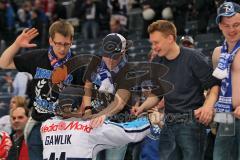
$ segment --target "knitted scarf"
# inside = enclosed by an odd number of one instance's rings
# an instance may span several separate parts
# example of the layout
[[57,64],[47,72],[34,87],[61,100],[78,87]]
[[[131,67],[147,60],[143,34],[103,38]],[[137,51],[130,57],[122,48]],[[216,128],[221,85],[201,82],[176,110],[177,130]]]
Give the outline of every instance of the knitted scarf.
[[228,46],[225,40],[224,42],[221,51],[221,52],[218,65],[216,69],[214,70],[213,75],[214,76],[219,79],[222,79],[221,86],[221,88],[219,98],[215,106],[217,112],[231,112],[233,107],[232,104],[232,88],[231,69],[231,65],[235,56],[237,52],[240,48],[240,39],[236,44],[231,52],[228,52]]
[[62,59],[58,59],[54,52],[52,47],[49,47],[48,52],[48,56],[52,67],[54,68],[58,67],[62,65],[67,61],[68,61],[72,54],[70,48],[66,56],[64,56],[66,57]]

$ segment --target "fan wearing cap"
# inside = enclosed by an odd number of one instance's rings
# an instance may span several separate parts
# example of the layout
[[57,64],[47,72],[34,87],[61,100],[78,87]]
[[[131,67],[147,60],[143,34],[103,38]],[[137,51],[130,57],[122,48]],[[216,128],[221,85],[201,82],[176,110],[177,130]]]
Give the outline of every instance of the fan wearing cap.
[[[88,67],[88,71],[86,72],[85,95],[83,98],[84,105],[85,107],[81,108],[84,110],[86,106],[91,106],[94,110],[101,111],[101,116],[98,114],[94,114],[94,116],[91,124],[93,128],[101,125],[107,116],[111,116],[121,111],[125,106],[130,97],[129,86],[125,79],[125,75],[127,71],[127,57],[126,53],[127,49],[132,45],[131,41],[125,39],[122,35],[115,33],[110,33],[103,39],[102,44],[101,53],[99,58],[94,57]],[[92,88],[96,89],[100,92],[105,93],[112,96],[107,100],[106,99],[108,96],[92,99],[91,94],[91,90]],[[103,110],[102,105],[106,108]]]
[[224,2],[218,9],[218,14],[216,18],[216,22],[225,38],[225,40],[221,46],[215,48],[212,56],[213,66],[215,69],[213,73],[214,76],[221,80],[221,87],[218,100],[215,106],[216,112],[214,119],[216,122],[220,122],[220,128],[226,128],[224,123],[235,117],[235,122],[232,124],[235,126],[235,130],[232,130],[232,136],[221,136],[221,133],[219,129],[215,142],[214,151],[214,160],[240,159],[240,152],[239,154],[240,146],[239,141],[236,140],[240,138],[240,120],[240,101],[239,97],[240,93],[240,87],[239,83],[240,79],[240,23],[240,5],[236,3],[232,2]]

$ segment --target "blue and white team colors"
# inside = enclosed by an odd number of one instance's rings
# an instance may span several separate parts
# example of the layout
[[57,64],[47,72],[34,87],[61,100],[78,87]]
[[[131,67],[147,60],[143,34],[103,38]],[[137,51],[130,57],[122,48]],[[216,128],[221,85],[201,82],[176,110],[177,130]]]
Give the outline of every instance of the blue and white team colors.
[[67,160],[84,159],[88,158],[90,159],[95,157],[98,152],[104,149],[111,148],[115,148],[126,144],[132,142],[137,142],[141,141],[144,137],[150,133],[150,123],[146,117],[142,117],[133,121],[124,123],[116,123],[106,120],[104,124],[100,127],[92,129],[89,125],[90,121],[82,121],[76,118],[64,119],[65,120],[55,118],[47,120],[42,124],[41,129],[41,133],[43,144],[43,154],[44,160]]

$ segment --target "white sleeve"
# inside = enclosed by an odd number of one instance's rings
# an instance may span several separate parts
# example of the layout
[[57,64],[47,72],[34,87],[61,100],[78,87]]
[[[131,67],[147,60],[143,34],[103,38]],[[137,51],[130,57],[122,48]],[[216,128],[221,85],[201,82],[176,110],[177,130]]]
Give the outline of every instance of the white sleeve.
[[125,123],[116,123],[108,121],[107,121],[100,127],[93,129],[92,132],[91,136],[88,140],[93,141],[89,143],[95,143],[96,145],[100,144],[108,146],[112,146],[112,148],[122,146],[132,142],[137,142],[141,141],[144,137],[150,133],[150,126],[149,121],[145,118],[146,119],[141,118],[143,119],[138,119],[134,121]]

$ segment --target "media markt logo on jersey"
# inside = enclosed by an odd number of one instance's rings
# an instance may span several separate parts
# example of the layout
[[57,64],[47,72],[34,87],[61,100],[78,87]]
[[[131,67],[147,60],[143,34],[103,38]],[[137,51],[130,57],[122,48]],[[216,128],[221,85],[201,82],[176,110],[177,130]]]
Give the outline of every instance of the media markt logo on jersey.
[[54,123],[46,124],[41,127],[41,132],[49,132],[58,131],[75,130],[82,131],[88,133],[90,133],[92,129],[89,125],[85,124],[80,123],[82,122],[74,121],[69,121],[67,122],[61,121],[58,123]]

